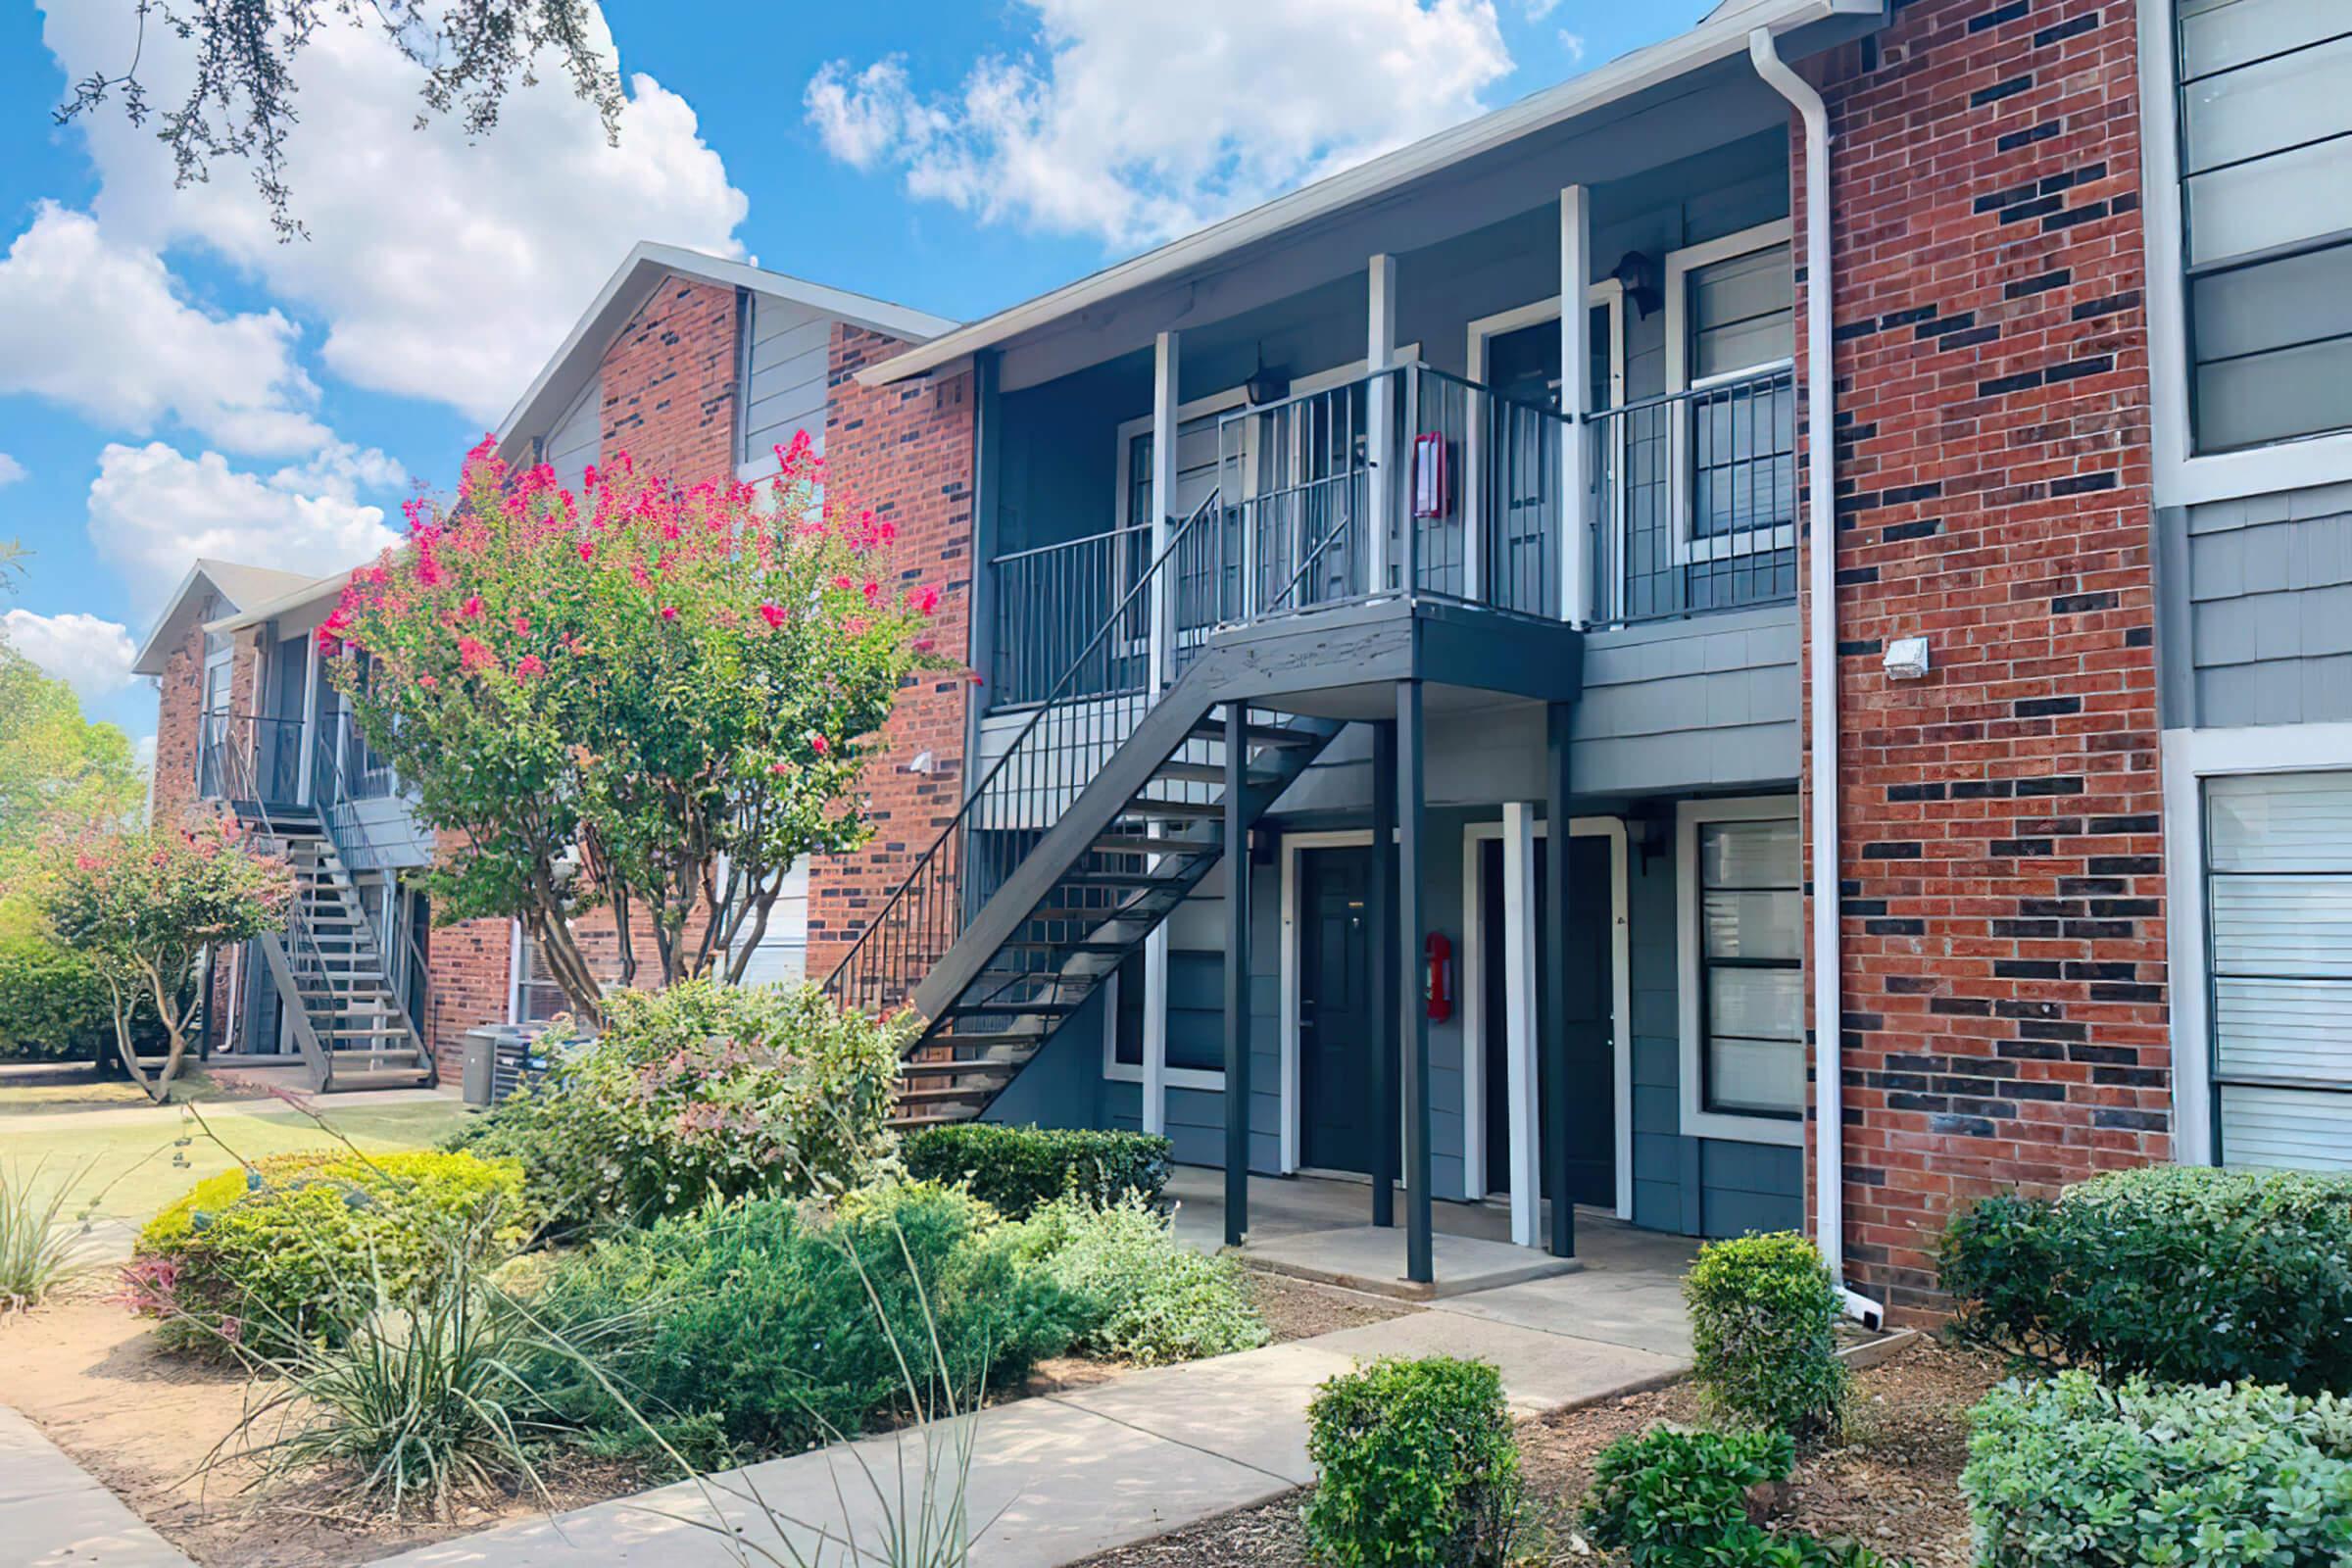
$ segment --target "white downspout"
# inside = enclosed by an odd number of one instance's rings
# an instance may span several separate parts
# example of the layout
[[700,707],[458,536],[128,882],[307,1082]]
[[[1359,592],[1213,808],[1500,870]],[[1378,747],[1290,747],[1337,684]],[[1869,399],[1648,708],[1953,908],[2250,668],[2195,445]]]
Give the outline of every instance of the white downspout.
[[1827,108],[1818,91],[1782,61],[1769,28],[1758,27],[1749,34],[1750,58],[1761,78],[1794,106],[1804,125],[1807,286],[1806,338],[1806,426],[1808,445],[1808,563],[1811,791],[1810,805],[1816,1117],[1816,1237],[1832,1276],[1843,1285],[1842,1214],[1841,960],[1838,840],[1838,729],[1836,654],[1833,307],[1830,135]]

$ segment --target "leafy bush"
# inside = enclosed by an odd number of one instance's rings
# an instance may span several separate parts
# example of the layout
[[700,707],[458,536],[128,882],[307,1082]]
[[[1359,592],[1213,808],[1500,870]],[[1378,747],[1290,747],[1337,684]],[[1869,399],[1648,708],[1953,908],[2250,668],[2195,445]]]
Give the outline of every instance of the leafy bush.
[[1787,1432],[1761,1429],[1725,1433],[1659,1428],[1617,1440],[1596,1457],[1593,1483],[1583,1506],[1581,1525],[1591,1544],[1623,1555],[1636,1568],[1868,1568],[1881,1560],[1866,1547],[1824,1543],[1803,1533],[1773,1533],[1762,1526],[1769,1491],[1788,1478],[1794,1463],[1794,1445]]
[[923,1129],[904,1139],[902,1154],[908,1173],[916,1177],[968,1185],[972,1193],[1010,1218],[1021,1218],[1064,1196],[1076,1196],[1107,1207],[1132,1195],[1156,1203],[1168,1180],[1171,1144],[1164,1137],[1120,1131],[1020,1127],[967,1121]]
[[2255,1382],[2284,1385],[2299,1392],[2352,1391],[2352,1177],[2163,1166],[2104,1175],[2070,1190],[2056,1200],[2006,1195],[1984,1200],[1951,1220],[1942,1244],[1942,1284],[1962,1303],[1955,1328],[1966,1339],[2040,1365],[2078,1365],[2111,1378],[2137,1372],[2159,1381],[2189,1383]]
[[556,1060],[542,1084],[518,1093],[455,1136],[448,1146],[520,1159],[536,1198],[559,1219],[637,1221],[695,1210],[712,1199],[842,1191],[865,1178],[885,1152],[899,1058],[914,1025],[910,1014],[880,1024],[838,1006],[813,986],[743,988],[698,979],[662,992],[618,991],[605,998],[605,1031],[593,1042],[574,1047],[560,1023],[546,1043]]
[[[532,1304],[553,1335],[600,1367],[667,1440],[690,1451],[781,1451],[855,1433],[908,1402],[901,1350],[918,1363],[935,1324],[941,1352],[925,1392],[944,1384],[957,1402],[1025,1377],[1039,1357],[1063,1349],[1077,1325],[1075,1307],[1044,1277],[1017,1267],[1005,1237],[985,1208],[961,1195],[916,1186],[866,1194],[831,1218],[782,1200],[752,1200],[669,1218],[603,1241],[558,1267]],[[559,1415],[625,1438],[639,1430],[637,1417],[572,1356],[540,1355],[527,1375]]]
[[166,1339],[183,1346],[245,1342],[268,1353],[313,1338],[334,1342],[379,1305],[405,1306],[427,1298],[459,1253],[477,1258],[503,1254],[528,1231],[519,1166],[464,1153],[414,1152],[362,1156],[338,1150],[273,1155],[204,1180],[141,1230],[129,1276],[133,1302],[165,1320]]
[[1835,1331],[1841,1307],[1836,1288],[1812,1243],[1794,1233],[1772,1233],[1719,1242],[1705,1247],[1683,1285],[1692,1323],[1693,1377],[1716,1409],[1730,1419],[1783,1432],[1802,1444],[1835,1430],[1846,1384],[1846,1370],[1836,1354]]
[[110,997],[102,977],[88,958],[65,946],[48,929],[46,921],[21,900],[0,898],[0,1061],[96,1060],[102,1041],[113,1033]]
[[1496,1568],[1510,1560],[1521,1524],[1523,1490],[1519,1457],[1496,1368],[1489,1364],[1440,1356],[1414,1360],[1387,1357],[1324,1383],[1310,1406],[1309,1450],[1320,1477],[1301,1517],[1310,1550],[1320,1559],[1345,1567],[1444,1564],[1450,1568]]
[[2132,1568],[2149,1564],[2326,1564],[2352,1560],[2352,1403],[2329,1396],[2304,1397],[2269,1387],[2154,1387],[2136,1377],[2114,1389],[2076,1369],[2046,1381],[2005,1384],[1978,1405],[1962,1488],[1971,1502],[1980,1563],[1985,1568]]
[[1104,1208],[1077,1199],[1057,1199],[1015,1228],[1015,1252],[1082,1305],[1084,1325],[1076,1342],[1086,1348],[1145,1365],[1178,1362],[1251,1348],[1265,1345],[1269,1333],[1251,1298],[1241,1267],[1232,1258],[1207,1256],[1174,1240],[1168,1220],[1133,1195]]

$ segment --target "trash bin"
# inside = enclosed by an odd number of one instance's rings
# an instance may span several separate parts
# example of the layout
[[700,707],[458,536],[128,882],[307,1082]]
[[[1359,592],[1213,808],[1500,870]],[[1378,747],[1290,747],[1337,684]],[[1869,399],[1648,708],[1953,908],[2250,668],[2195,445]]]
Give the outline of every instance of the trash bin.
[[462,1083],[464,1101],[469,1106],[486,1107],[494,1103],[496,1097],[495,1072],[499,1035],[506,1031],[503,1026],[485,1026],[466,1031],[464,1037]]

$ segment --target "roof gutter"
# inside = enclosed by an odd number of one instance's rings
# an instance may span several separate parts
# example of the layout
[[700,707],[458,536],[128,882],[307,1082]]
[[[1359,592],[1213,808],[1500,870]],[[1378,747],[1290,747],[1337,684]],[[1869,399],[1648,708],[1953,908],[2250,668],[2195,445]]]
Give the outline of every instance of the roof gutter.
[[1884,0],[1780,0],[1692,28],[1507,106],[1339,173],[959,329],[857,373],[860,385],[880,386],[922,375],[1111,298],[1181,275],[1241,248],[1357,203],[1373,199],[1426,174],[1611,104],[1703,67],[1748,52],[1754,32],[1772,36],[1835,18],[1882,13]]
[[1810,729],[1811,957],[1815,1053],[1815,1236],[1833,1278],[1843,1286],[1842,1210],[1841,949],[1838,766],[1839,728],[1837,696],[1835,573],[1834,319],[1830,133],[1827,108],[1819,92],[1781,58],[1771,31],[1759,26],[1748,35],[1749,55],[1760,77],[1793,105],[1803,122],[1806,294],[1806,426],[1808,466],[1807,577]]

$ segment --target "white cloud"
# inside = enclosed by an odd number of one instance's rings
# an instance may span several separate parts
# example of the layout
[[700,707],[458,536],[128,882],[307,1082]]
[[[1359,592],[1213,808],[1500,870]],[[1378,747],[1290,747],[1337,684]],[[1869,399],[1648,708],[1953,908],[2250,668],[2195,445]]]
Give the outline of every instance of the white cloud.
[[30,393],[65,405],[95,420],[144,434],[169,417],[211,442],[239,453],[289,454],[313,450],[328,433],[309,413],[318,391],[294,358],[299,328],[279,312],[220,316],[184,299],[158,254],[142,246],[113,242],[90,217],[45,201],[0,261],[0,392]]
[[1587,40],[1582,34],[1566,29],[1561,29],[1558,34],[1560,45],[1574,62],[1582,63],[1586,57],[1587,47]]
[[1190,6],[1137,5],[1131,0],[1021,0],[1035,16],[1036,42],[1028,57],[978,60],[953,95],[918,93],[900,60],[828,63],[806,87],[805,112],[830,153],[861,170],[901,169],[908,191],[993,220],[1132,243],[1170,236],[1477,114],[1481,92],[1511,70],[1492,0],[1199,0]]
[[109,443],[87,499],[89,534],[96,552],[123,574],[139,607],[152,612],[197,557],[210,557],[320,575],[359,564],[396,542],[381,508],[358,501],[350,482],[330,473],[325,484],[307,484],[308,470],[290,468],[266,476],[233,469],[220,455],[208,451],[191,458],[159,441],[139,447]]
[[1528,20],[1533,23],[1541,23],[1550,16],[1559,4],[1559,0],[1523,0],[1523,9]]
[[47,674],[67,682],[86,705],[114,695],[130,685],[134,646],[125,626],[81,612],[48,615],[13,608],[0,617],[0,635]]
[[[539,85],[511,95],[494,130],[469,145],[462,125],[437,117],[416,129],[420,75],[373,27],[326,22],[300,57],[298,111],[285,169],[295,214],[312,237],[280,244],[245,168],[223,160],[208,181],[175,191],[168,150],[110,108],[82,122],[103,184],[94,209],[109,233],[155,248],[191,242],[212,248],[325,321],[324,368],[363,387],[441,401],[487,425],[505,413],[636,239],[656,239],[735,256],[747,201],[702,137],[691,106],[645,74],[632,77],[617,147],[609,146],[593,107],[576,99],[561,67],[545,61]],[[134,6],[50,4],[43,36],[71,79],[121,69],[130,55]],[[149,26],[142,69],[154,104],[174,104],[188,79],[187,45]],[[600,42],[612,48],[601,15],[591,15]]]
[[26,477],[27,470],[18,460],[6,453],[0,453],[0,487],[15,483]]
[[152,776],[155,767],[157,749],[157,736],[151,732],[137,737],[133,742],[134,761],[140,772]]

